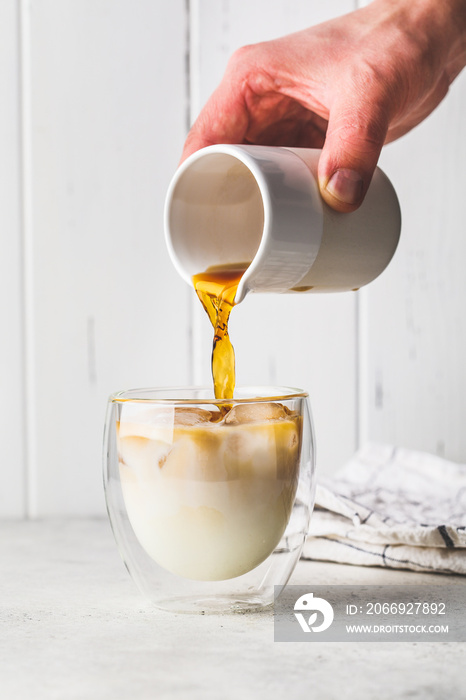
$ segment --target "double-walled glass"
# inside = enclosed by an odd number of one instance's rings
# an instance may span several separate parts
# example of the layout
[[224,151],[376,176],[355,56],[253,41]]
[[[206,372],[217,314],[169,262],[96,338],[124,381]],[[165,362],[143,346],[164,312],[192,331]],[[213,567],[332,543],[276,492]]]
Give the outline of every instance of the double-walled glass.
[[278,387],[251,387],[236,390],[236,397],[228,402],[212,399],[212,389],[191,388],[130,390],[110,396],[106,427],[104,457],[104,481],[108,510],[114,534],[123,560],[140,590],[158,607],[178,612],[219,612],[261,609],[273,603],[275,586],[284,587],[298,561],[307,532],[314,499],[314,438],[308,395],[300,390]]

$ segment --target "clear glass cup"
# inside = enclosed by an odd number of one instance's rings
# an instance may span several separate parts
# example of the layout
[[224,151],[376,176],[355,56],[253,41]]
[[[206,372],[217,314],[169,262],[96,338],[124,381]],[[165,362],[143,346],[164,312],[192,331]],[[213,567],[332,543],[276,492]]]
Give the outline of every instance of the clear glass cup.
[[281,387],[249,387],[236,389],[235,398],[226,402],[213,399],[212,388],[166,388],[123,391],[110,396],[106,423],[104,451],[104,483],[108,511],[115,538],[125,565],[142,593],[160,608],[177,612],[211,613],[258,610],[273,604],[276,591],[285,586],[299,558],[308,531],[315,493],[315,451],[313,427],[308,395],[300,390]]

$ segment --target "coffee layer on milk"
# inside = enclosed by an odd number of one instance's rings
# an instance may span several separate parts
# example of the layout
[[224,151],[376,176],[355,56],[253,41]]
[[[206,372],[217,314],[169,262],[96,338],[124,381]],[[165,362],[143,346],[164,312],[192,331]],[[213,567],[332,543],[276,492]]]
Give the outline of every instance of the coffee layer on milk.
[[120,473],[124,500],[132,527],[141,545],[152,558],[167,570],[187,578],[202,580],[221,580],[237,577],[255,568],[273,552],[285,531],[295,497],[298,479],[302,424],[299,416],[278,402],[257,402],[251,403],[235,403],[227,410],[208,405],[204,408],[153,406],[125,415],[124,406],[117,428]]

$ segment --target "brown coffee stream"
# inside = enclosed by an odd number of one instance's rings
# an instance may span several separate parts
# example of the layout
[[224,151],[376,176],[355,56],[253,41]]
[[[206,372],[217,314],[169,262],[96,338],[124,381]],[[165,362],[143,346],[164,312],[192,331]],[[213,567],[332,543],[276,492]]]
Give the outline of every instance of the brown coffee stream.
[[214,335],[212,357],[212,372],[215,396],[216,399],[233,399],[235,384],[235,361],[234,350],[228,334],[228,322],[231,310],[235,304],[234,300],[240,280],[250,263],[239,263],[222,266],[213,266],[203,272],[192,277],[195,290],[202,304],[208,315],[214,329]]

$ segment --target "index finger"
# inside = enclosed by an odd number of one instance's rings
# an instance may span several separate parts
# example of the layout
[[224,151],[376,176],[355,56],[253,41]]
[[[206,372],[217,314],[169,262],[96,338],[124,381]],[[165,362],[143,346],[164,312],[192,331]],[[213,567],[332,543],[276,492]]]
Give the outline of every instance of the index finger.
[[242,143],[248,127],[248,120],[247,111],[242,97],[239,91],[235,91],[231,85],[230,90],[223,82],[212,95],[202,110],[189,132],[184,145],[181,161],[182,162],[190,155],[201,148],[218,143]]

